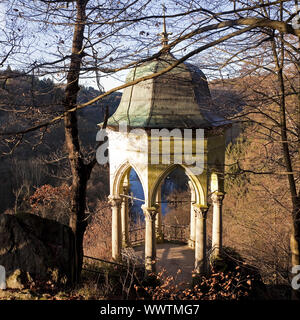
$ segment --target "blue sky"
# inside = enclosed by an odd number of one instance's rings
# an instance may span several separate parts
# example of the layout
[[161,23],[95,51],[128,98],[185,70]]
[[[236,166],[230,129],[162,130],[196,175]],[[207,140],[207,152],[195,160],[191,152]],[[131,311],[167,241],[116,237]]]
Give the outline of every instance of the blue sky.
[[[20,29],[27,35],[23,42],[27,50],[22,49],[22,54],[16,55],[12,59],[6,62],[14,69],[25,69],[36,60],[38,62],[44,60],[53,61],[66,54],[70,54],[72,34],[72,28],[64,28],[58,25],[47,25],[44,32],[40,30],[41,24],[37,21],[40,17],[36,15],[34,10],[15,5],[9,12],[8,22],[11,26],[10,18],[13,16],[15,25],[12,27],[16,28],[19,23]],[[116,42],[120,41],[119,45],[119,49],[129,49],[134,46],[135,38],[144,43],[145,47],[143,55],[147,54],[152,54],[160,49],[160,37],[158,33],[162,32],[162,19],[158,23],[152,24],[152,20],[146,24],[142,23],[135,27],[129,30],[127,35],[124,31],[124,41],[120,37],[112,40]],[[174,33],[170,36],[170,40],[178,35],[185,26],[191,24],[197,25],[197,15],[186,18],[167,19],[167,30]],[[101,79],[101,85],[107,90],[123,84],[128,71],[123,71],[111,76],[103,75]],[[149,12],[147,11],[147,15],[157,14],[158,15],[162,14],[162,1],[153,1]],[[83,85],[97,87],[96,81],[90,73],[79,82]],[[171,1],[165,0],[167,8],[166,14],[172,14],[182,12],[183,8],[177,8],[175,4],[172,8],[169,8]],[[1,0],[0,9],[2,13],[0,13],[0,24],[5,18],[5,4]],[[55,82],[63,81],[65,74],[56,73],[52,75]],[[207,59],[203,58],[202,54],[194,59],[197,63],[203,64]],[[180,52],[184,44],[177,46],[175,56],[179,57],[184,52]],[[30,1],[30,4],[35,5],[40,1]],[[61,22],[52,16],[52,22]],[[11,0],[6,0],[10,4],[14,2]],[[22,18],[17,17],[19,14],[23,14]],[[37,13],[39,8],[37,5],[36,11]],[[106,47],[109,47],[109,42]],[[2,28],[6,26],[2,25]]]
[[3,3],[0,3],[0,29],[5,28],[5,7],[6,7],[5,3],[1,2]]
[[[16,20],[12,22],[8,19],[7,31],[14,22],[13,28],[15,29],[19,26],[20,29],[26,36],[23,43],[27,49],[22,48],[21,53],[14,56],[12,60],[8,61],[12,68],[21,69],[36,61],[48,60],[53,61],[66,54],[70,54],[72,34],[72,28],[49,24],[44,27],[38,22],[38,18],[43,17],[38,15],[40,1],[33,1],[27,2],[24,0],[24,4],[37,5],[35,9],[27,9],[16,5],[10,12],[10,18],[12,17]],[[151,19],[146,23],[141,23],[126,30],[121,31],[121,36],[110,38],[105,45],[105,49],[102,44],[98,46],[99,56],[105,56],[105,50],[109,50],[110,45],[117,46],[120,51],[129,49],[135,45],[140,47],[144,46],[142,55],[151,54],[158,51],[160,47],[160,43],[158,33],[162,32],[162,20],[155,23]],[[194,57],[190,62],[199,65],[210,81],[215,77],[219,77],[219,72],[213,69],[213,62],[219,62],[229,55],[219,46],[201,53]],[[167,19],[167,31],[173,32],[169,40],[178,36],[185,26],[190,26],[184,32],[201,25],[200,14],[198,13],[185,18],[181,18]],[[107,90],[111,89],[122,84],[128,71],[123,71],[111,76],[102,75],[101,84]],[[232,9],[232,3],[227,6],[228,1],[199,1],[206,9],[225,10]],[[189,10],[189,8],[177,7],[175,2],[170,0],[164,0],[167,7],[167,14],[172,14]],[[188,52],[195,45],[190,41],[181,44],[176,47],[175,56],[178,57]],[[0,0],[0,29],[5,27],[5,3],[13,4],[14,0]],[[152,1],[151,8],[145,13],[149,15],[155,14],[160,15],[162,12],[161,1]],[[81,80],[81,84],[97,88],[96,81],[91,74],[87,74],[87,76]],[[137,57],[127,58],[124,55],[125,60],[114,61],[117,55],[111,54],[112,66],[131,61]],[[64,79],[65,74],[63,71],[61,75],[57,73],[52,74],[56,82]],[[228,74],[234,76],[235,69],[226,68],[223,72],[223,76],[227,77]],[[196,46],[207,43],[208,39],[198,37]],[[25,11],[26,16],[26,10],[28,10],[27,17],[18,18],[20,12]],[[53,23],[61,21],[54,14],[51,18]],[[185,44],[191,45],[186,51],[182,51]],[[218,7],[212,8],[212,4],[217,4]],[[67,11],[61,11],[64,13],[73,15]],[[209,21],[206,23],[215,23],[215,21]],[[3,52],[4,45],[0,49]],[[190,1],[186,1],[187,5]],[[62,18],[66,21],[66,17]]]

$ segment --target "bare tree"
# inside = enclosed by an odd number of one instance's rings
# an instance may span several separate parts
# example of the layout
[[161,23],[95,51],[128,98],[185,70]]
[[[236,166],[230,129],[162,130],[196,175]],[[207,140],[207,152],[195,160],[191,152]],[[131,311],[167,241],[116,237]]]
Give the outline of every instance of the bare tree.
[[[243,168],[241,172],[259,173],[264,174],[285,175],[287,179],[287,186],[290,194],[292,227],[290,246],[292,254],[292,266],[300,264],[299,255],[300,237],[300,198],[299,175],[299,158],[300,154],[299,143],[300,139],[299,130],[300,123],[299,92],[299,37],[290,37],[281,30],[276,30],[268,28],[263,28],[249,39],[249,43],[244,48],[233,42],[231,47],[226,47],[225,51],[228,56],[227,62],[221,66],[225,69],[227,65],[240,66],[240,82],[245,82],[244,91],[248,106],[237,117],[256,125],[256,132],[260,135],[259,139],[265,140],[265,148],[269,150],[269,145],[281,145],[281,148],[274,147],[281,156],[280,160],[273,158],[273,167],[267,171],[262,168]],[[293,9],[293,4],[282,1],[270,10],[264,7],[256,11],[261,18],[270,20],[276,16],[279,21],[284,22],[288,21],[297,14]],[[265,163],[269,162],[271,156],[265,158]]]
[[[33,41],[33,46],[28,47],[28,54],[20,55],[25,58],[19,63],[28,75],[35,71],[38,76],[51,75],[63,84],[64,92],[62,103],[63,109],[57,116],[40,121],[35,121],[23,129],[3,132],[1,134],[13,136],[17,133],[20,139],[32,132],[46,128],[63,119],[64,125],[65,142],[72,174],[71,209],[70,225],[76,237],[76,253],[74,259],[74,274],[73,281],[78,281],[81,270],[83,251],[82,245],[84,233],[87,225],[85,212],[86,204],[86,188],[92,170],[96,162],[95,158],[87,160],[83,153],[78,131],[77,111],[102,99],[113,92],[151,78],[160,76],[185,61],[205,51],[210,57],[212,53],[211,49],[216,47],[224,52],[223,43],[230,45],[234,38],[239,40],[233,44],[242,52],[246,52],[249,47],[260,47],[266,39],[259,39],[258,34],[267,35],[268,41],[276,36],[281,42],[281,46],[286,46],[285,40],[287,36],[299,38],[300,30],[292,27],[290,13],[292,1],[256,2],[227,2],[234,7],[229,10],[212,1],[203,7],[199,1],[168,1],[168,13],[166,17],[176,26],[174,33],[169,42],[159,49],[156,34],[151,27],[161,20],[161,9],[149,0],[116,1],[70,0],[43,0],[31,2],[20,0],[14,0],[9,15],[27,22],[27,38]],[[178,60],[163,70],[117,87],[86,102],[78,104],[79,83],[80,79],[96,76],[98,86],[101,87],[101,76],[130,68],[160,56],[167,50],[171,50],[181,56]],[[298,249],[300,239],[298,233],[299,200],[290,166],[288,144],[285,139],[286,131],[283,105],[285,94],[284,88],[281,87],[281,139],[292,196],[295,238]],[[281,61],[277,62],[278,80],[281,84]],[[233,65],[230,61],[234,61],[237,52],[224,62],[226,66]],[[34,51],[42,52],[41,47],[49,49],[40,59]],[[299,259],[299,253],[294,255],[295,264]]]

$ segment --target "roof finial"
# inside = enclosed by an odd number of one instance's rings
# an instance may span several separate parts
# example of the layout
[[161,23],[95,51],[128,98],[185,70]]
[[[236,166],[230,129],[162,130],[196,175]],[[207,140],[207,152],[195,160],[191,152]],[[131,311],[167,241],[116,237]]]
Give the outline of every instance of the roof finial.
[[161,35],[161,39],[162,47],[165,48],[168,44],[168,36],[172,34],[171,32],[167,32],[166,29],[166,18],[165,14],[166,12],[166,8],[165,4],[162,4],[163,12],[163,32],[158,35]]

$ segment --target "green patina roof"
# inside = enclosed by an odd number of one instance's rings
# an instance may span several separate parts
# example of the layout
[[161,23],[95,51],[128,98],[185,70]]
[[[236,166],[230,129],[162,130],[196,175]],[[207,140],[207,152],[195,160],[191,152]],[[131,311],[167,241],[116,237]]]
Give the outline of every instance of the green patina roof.
[[[189,64],[185,63],[179,65],[170,71],[156,78],[143,81],[133,86],[125,88],[122,97],[120,104],[116,111],[108,120],[108,126],[118,126],[120,122],[126,122],[128,126],[132,127],[149,128],[202,128],[216,126],[224,124],[224,119],[212,113],[212,108],[210,94],[206,78],[202,71],[196,67]],[[169,53],[158,59],[145,63],[131,70],[127,76],[126,81],[127,82],[161,71],[177,60]]]

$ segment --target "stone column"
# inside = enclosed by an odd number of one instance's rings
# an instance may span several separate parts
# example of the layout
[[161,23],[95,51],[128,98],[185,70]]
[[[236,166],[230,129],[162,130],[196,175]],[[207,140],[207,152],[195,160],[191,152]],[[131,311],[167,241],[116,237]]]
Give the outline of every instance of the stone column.
[[156,268],[156,240],[155,223],[157,212],[157,208],[155,207],[147,207],[143,205],[142,208],[143,211],[145,216],[145,267],[147,271],[151,272],[155,272]]
[[[121,223],[122,241],[122,245],[123,247],[127,247],[130,246],[129,239],[129,227],[128,204],[128,198],[126,197],[121,197],[122,200],[121,205]],[[128,194],[128,189],[130,189],[126,186],[123,186],[123,194],[126,195]]]
[[195,252],[195,269],[197,273],[202,274],[206,272],[206,220],[208,208],[207,206],[194,205],[194,209],[196,218],[196,231]]
[[156,239],[158,243],[162,243],[164,239],[163,237],[162,226],[162,220],[161,201],[161,186],[159,186],[158,189],[156,197],[157,207],[157,213],[155,223],[156,235]]
[[118,197],[113,196],[109,196],[109,203],[111,204],[112,216],[112,258],[115,260],[120,260],[121,258],[121,248],[122,244],[121,239],[121,217],[120,213],[121,199]]
[[211,197],[212,201],[213,208],[213,212],[212,233],[212,251],[211,256],[213,259],[219,256],[220,255],[220,251],[222,248],[222,202],[224,198],[224,194],[220,192],[214,192]]
[[191,194],[190,215],[190,238],[188,241],[188,246],[192,248],[195,248],[195,231],[196,227],[195,218],[194,206],[193,206],[196,200],[195,196],[196,196],[194,188],[191,182],[192,181],[189,181],[189,185]]

